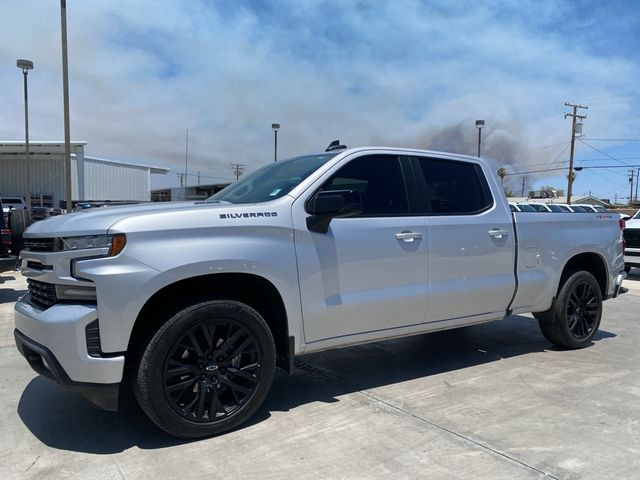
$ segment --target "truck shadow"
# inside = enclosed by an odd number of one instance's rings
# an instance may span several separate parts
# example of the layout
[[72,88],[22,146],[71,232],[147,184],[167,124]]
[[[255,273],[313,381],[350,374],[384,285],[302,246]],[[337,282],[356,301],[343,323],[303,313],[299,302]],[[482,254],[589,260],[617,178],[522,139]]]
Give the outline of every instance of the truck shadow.
[[[529,317],[515,316],[499,322],[335,350],[308,355],[296,362],[296,372],[291,376],[278,372],[267,400],[252,419],[235,432],[249,428],[267,420],[273,411],[288,411],[311,402],[337,403],[342,395],[480,365],[502,359],[545,351],[550,355],[562,355],[563,351],[552,347],[541,335],[536,322]],[[126,389],[121,399],[121,409],[118,413],[105,412],[94,408],[78,396],[41,377],[36,377],[27,385],[19,401],[18,414],[26,427],[42,442],[51,448],[97,454],[111,454],[121,452],[135,446],[144,449],[157,449],[188,443],[164,433],[149,421],[136,404],[130,389]],[[616,336],[612,333],[600,330],[594,341]],[[204,441],[225,442],[225,435]]]

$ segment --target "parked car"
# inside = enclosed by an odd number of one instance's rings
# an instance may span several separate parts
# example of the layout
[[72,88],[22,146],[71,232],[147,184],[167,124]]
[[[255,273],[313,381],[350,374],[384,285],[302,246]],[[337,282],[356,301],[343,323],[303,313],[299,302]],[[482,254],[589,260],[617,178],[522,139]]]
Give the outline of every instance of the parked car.
[[50,216],[53,209],[49,207],[36,207],[32,209],[32,219],[35,220],[41,220],[46,218]]
[[574,205],[564,204],[554,204],[557,206],[567,213],[584,213],[584,210],[580,208],[574,208]]
[[[28,279],[28,292],[15,305],[15,338],[18,349],[37,372],[73,389],[101,407],[115,411],[125,367],[131,372],[136,398],[147,415],[161,428],[178,437],[201,437],[225,432],[247,421],[261,405],[270,389],[276,365],[291,372],[295,358],[312,352],[498,320],[513,314],[534,312],[544,337],[557,346],[573,349],[589,346],[599,327],[604,300],[617,296],[625,277],[621,226],[615,217],[595,222],[582,216],[511,213],[501,185],[489,164],[476,157],[417,150],[382,148],[337,149],[272,163],[245,177],[205,201],[150,204],[100,209],[56,217],[34,224],[27,230],[21,270]],[[46,391],[38,400],[46,405]]]
[[8,213],[12,209],[26,209],[27,207],[25,200],[21,197],[17,196],[2,196],[2,208],[3,212]]
[[[10,251],[11,243],[11,232],[8,227],[8,216],[6,216],[2,213],[0,216],[0,258],[4,258],[8,257]],[[0,200],[0,212],[4,212],[4,206],[1,197]]]
[[597,213],[610,213],[607,209],[602,206],[598,205],[584,204],[573,204],[570,206],[575,207],[579,207],[586,211],[586,212]]
[[26,209],[22,208],[7,208],[7,213],[5,214],[4,200],[0,197],[0,210],[3,214],[0,214],[0,272],[15,268],[16,262],[16,258],[23,246],[23,233],[30,222],[30,218]]
[[528,205],[536,211],[539,212],[543,212],[547,213],[552,211],[546,204],[538,203],[528,203]]
[[554,203],[528,203],[529,206],[538,212],[544,212],[561,213],[565,211]]
[[520,203],[518,204],[511,203],[509,204],[511,211],[518,212],[537,212],[534,208],[527,204]]
[[640,267],[640,210],[625,222],[624,237],[626,245],[624,258],[625,264],[625,271],[628,272],[635,267]]

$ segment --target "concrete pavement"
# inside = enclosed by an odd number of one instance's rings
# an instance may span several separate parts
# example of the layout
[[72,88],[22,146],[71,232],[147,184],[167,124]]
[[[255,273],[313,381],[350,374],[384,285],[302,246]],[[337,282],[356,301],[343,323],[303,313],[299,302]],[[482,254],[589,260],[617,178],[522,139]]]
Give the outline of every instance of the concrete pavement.
[[19,273],[5,273],[0,289],[0,467],[1,478],[104,478],[123,479],[198,477],[219,478],[476,478],[507,479],[548,478],[569,479],[640,478],[640,275],[637,268],[624,284],[631,291],[605,304],[602,328],[591,347],[577,351],[559,351],[545,341],[532,317],[518,316],[500,322],[316,354],[301,358],[294,376],[279,373],[267,401],[254,420],[243,428],[216,438],[189,442],[177,440],[156,429],[128,397],[124,412],[104,413],[31,371],[13,345],[12,305],[27,285]]

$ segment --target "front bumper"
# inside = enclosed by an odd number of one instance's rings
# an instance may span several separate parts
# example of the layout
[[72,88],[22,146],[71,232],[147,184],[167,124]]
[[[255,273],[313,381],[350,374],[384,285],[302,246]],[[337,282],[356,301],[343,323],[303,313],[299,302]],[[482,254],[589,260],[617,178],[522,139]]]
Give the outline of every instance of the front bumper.
[[86,333],[86,326],[98,319],[96,306],[91,304],[56,304],[46,309],[39,309],[28,302],[29,294],[25,294],[15,305],[14,310],[15,327],[23,336],[40,345],[44,346],[58,362],[61,368],[72,382],[103,384],[111,384],[120,383],[122,379],[125,358],[123,354],[110,354],[103,356],[90,356],[88,352]]
[[626,266],[640,267],[640,248],[625,248],[624,261]]
[[24,335],[16,329],[14,332],[14,336],[17,348],[26,359],[30,366],[38,373],[78,393],[94,405],[105,410],[112,411],[116,411],[118,407],[119,383],[109,384],[100,384],[84,382],[76,382],[70,379],[66,372],[52,352],[47,348]]

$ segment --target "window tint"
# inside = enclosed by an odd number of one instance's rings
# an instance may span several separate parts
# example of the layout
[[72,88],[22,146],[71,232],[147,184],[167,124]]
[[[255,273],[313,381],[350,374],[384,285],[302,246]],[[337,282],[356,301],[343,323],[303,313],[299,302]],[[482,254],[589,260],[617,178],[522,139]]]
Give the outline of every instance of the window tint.
[[477,213],[491,206],[492,202],[485,179],[478,171],[475,164],[462,162],[427,158],[417,158],[425,180],[424,191],[427,213],[438,214],[468,214]]
[[377,155],[357,158],[343,167],[324,184],[321,190],[356,190],[360,192],[363,205],[363,215],[368,216],[395,215],[408,213],[407,199],[405,187],[398,158],[394,156]]

